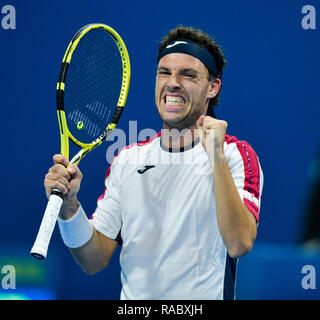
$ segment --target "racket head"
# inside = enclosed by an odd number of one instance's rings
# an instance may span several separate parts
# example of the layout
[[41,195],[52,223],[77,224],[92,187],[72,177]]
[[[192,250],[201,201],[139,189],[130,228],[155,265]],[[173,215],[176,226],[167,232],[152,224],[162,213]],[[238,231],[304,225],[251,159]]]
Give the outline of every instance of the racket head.
[[69,139],[83,149],[71,163],[77,164],[85,154],[101,143],[116,126],[118,122],[126,102],[129,88],[131,71],[129,55],[126,46],[119,34],[112,28],[104,24],[91,24],[81,28],[70,42],[62,61],[57,86],[57,110],[59,122],[61,141],[61,153],[69,159]]

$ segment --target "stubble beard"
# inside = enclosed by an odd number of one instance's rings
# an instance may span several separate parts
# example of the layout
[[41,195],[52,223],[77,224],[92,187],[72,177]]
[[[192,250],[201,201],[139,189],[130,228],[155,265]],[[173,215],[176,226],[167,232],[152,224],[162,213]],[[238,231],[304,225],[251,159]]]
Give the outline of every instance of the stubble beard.
[[163,117],[159,111],[159,107],[158,110],[159,114],[162,120],[164,125],[163,127],[166,129],[175,129],[179,131],[185,130],[186,129],[190,129],[195,126],[199,118],[204,112],[205,106],[200,107],[198,106],[191,106],[189,112],[185,115],[181,117],[178,117],[174,119],[167,119]]
[[203,113],[199,110],[193,112],[191,112],[187,114],[187,115],[180,119],[167,119],[163,118],[160,113],[160,117],[162,118],[164,124],[164,128],[169,129],[176,129],[179,131],[181,131],[185,129],[189,129],[194,126],[201,115]]

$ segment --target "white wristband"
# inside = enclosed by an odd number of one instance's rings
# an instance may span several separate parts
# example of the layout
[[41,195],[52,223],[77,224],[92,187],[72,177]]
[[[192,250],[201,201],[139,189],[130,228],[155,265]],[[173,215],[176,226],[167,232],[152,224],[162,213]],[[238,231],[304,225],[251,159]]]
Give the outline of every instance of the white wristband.
[[70,248],[78,248],[82,246],[88,242],[91,238],[93,233],[93,228],[79,202],[79,207],[77,211],[74,216],[69,219],[65,220],[58,218],[58,222],[62,238],[66,246]]

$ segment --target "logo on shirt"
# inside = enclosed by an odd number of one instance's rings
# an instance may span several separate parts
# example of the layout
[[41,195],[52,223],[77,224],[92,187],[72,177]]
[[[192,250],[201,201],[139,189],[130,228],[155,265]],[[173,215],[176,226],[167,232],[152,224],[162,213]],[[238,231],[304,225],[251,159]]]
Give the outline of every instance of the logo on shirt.
[[153,165],[146,165],[141,169],[140,169],[136,171],[140,174],[146,173],[145,172],[150,169],[156,167]]

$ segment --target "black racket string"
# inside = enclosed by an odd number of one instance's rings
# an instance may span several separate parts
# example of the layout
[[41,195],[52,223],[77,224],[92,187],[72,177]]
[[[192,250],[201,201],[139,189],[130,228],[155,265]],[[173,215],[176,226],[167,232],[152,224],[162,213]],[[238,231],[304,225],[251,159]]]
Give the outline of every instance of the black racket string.
[[76,139],[84,143],[90,143],[101,135],[105,130],[107,125],[111,120],[116,109],[121,89],[122,81],[122,62],[120,53],[115,41],[107,31],[101,28],[95,28],[86,33],[77,46],[72,56],[66,77],[64,104],[67,120],[69,130]]

